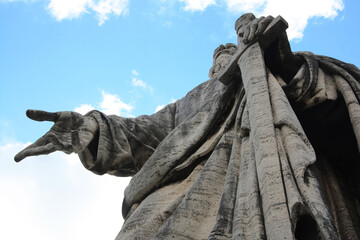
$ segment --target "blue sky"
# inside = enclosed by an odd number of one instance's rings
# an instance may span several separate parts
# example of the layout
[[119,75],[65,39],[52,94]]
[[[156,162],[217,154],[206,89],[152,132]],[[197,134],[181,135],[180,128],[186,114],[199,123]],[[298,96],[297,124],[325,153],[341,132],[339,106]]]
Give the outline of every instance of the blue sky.
[[30,239],[114,239],[122,224],[121,210],[122,192],[128,180],[109,176],[96,176],[86,171],[81,165],[76,156],[57,153],[41,157],[31,157],[18,164],[12,161],[14,154],[46,132],[51,127],[50,123],[40,123],[29,120],[25,115],[26,109],[40,109],[50,111],[75,110],[83,113],[93,108],[101,110],[109,114],[117,114],[128,117],[154,113],[157,109],[186,95],[188,91],[207,79],[208,72],[211,66],[213,50],[219,45],[229,42],[237,43],[233,27],[235,20],[243,13],[250,11],[258,15],[282,15],[289,23],[288,33],[293,51],[310,51],[316,54],[327,55],[360,66],[358,42],[360,42],[359,19],[360,2],[355,0],[301,0],[157,0],[141,1],[125,0],[0,0],[0,191],[2,196],[0,200],[0,225],[6,228],[0,232],[0,239],[21,239],[25,236]]

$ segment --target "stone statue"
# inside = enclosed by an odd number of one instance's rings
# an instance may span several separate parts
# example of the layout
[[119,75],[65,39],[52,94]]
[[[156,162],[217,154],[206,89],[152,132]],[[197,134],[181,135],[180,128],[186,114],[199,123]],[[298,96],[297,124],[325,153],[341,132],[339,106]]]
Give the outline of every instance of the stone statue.
[[[292,53],[285,31],[281,27],[273,33],[269,30],[274,20],[272,16],[256,18],[251,14],[245,14],[238,19],[235,26],[238,36],[238,46],[233,44],[222,45],[215,50],[213,66],[209,72],[210,79],[189,92],[186,96],[153,115],[134,118],[124,118],[95,111],[83,115],[72,112],[60,112],[52,113],[29,109],[26,116],[37,121],[54,121],[54,126],[45,135],[15,156],[16,161],[35,155],[46,154],[59,150],[67,153],[76,152],[85,168],[97,174],[110,174],[118,176],[134,176],[126,189],[123,204],[124,224],[116,239],[334,239],[360,239],[360,161],[359,157],[360,135],[360,70],[354,66],[334,59],[306,52]],[[220,82],[225,76],[228,80]]]

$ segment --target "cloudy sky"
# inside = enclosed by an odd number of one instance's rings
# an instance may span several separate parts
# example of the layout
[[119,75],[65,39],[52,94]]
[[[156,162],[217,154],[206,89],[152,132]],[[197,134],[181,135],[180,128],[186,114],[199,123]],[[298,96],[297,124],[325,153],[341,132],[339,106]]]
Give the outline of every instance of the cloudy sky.
[[42,135],[51,127],[50,123],[30,121],[25,115],[26,109],[40,109],[50,111],[72,110],[84,113],[95,108],[106,113],[130,117],[154,113],[165,105],[182,97],[190,90],[207,79],[208,70],[211,66],[213,50],[219,45],[229,42],[236,43],[236,36],[233,27],[235,21],[243,12],[253,12],[257,15],[281,15],[289,22],[288,34],[294,51],[310,51],[316,54],[327,55],[360,66],[360,43],[359,18],[360,2],[356,0],[152,0],[146,1],[124,0],[0,0],[0,200],[0,239],[114,239],[122,225],[121,208],[123,190],[129,180],[108,176],[97,176],[84,169],[75,155],[56,153],[46,156],[29,158],[20,163],[15,163],[12,156]]

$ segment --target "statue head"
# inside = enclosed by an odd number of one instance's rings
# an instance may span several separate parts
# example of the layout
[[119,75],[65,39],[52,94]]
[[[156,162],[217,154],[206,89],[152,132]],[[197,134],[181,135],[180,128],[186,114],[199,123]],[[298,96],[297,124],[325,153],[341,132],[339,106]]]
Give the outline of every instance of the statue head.
[[209,76],[211,79],[216,78],[223,68],[225,68],[233,54],[235,53],[237,49],[237,45],[230,43],[228,43],[224,45],[221,45],[215,49],[213,56],[213,65],[210,70],[209,72]]
[[251,13],[246,13],[239,17],[235,23],[235,30],[237,34],[238,38],[238,43],[239,45],[241,38],[242,40],[244,28],[243,27],[247,25],[249,23],[255,19],[255,16]]

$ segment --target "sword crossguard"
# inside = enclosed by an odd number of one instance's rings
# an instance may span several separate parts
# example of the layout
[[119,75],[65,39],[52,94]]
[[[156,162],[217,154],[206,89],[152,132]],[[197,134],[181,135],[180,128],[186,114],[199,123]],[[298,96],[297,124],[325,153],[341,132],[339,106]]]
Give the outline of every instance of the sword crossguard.
[[231,58],[229,62],[225,68],[220,72],[218,80],[227,86],[233,78],[236,72],[240,71],[238,64],[238,61],[240,57],[245,51],[247,48],[256,42],[258,42],[262,49],[265,49],[279,37],[281,33],[285,31],[288,27],[287,21],[280,16],[275,17],[271,22],[264,31],[262,35],[257,39],[247,44],[241,44],[238,49]]

